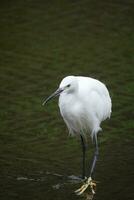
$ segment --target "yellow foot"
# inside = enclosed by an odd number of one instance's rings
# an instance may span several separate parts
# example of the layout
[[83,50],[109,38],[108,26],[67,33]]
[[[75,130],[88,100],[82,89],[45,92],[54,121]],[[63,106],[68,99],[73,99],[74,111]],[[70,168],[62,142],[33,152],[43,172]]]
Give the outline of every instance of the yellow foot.
[[93,181],[91,177],[89,177],[86,181],[80,188],[75,191],[76,194],[79,195],[83,194],[86,189],[90,186],[91,191],[94,196],[95,192],[96,182]]

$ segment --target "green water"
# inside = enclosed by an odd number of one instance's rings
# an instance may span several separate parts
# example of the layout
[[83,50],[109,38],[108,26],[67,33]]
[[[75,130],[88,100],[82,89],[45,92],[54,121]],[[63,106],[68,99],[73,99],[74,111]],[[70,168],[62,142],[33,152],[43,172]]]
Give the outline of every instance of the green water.
[[[46,107],[42,107],[42,103],[43,99],[53,92],[57,87],[62,78],[71,74],[89,76],[99,79],[106,84],[110,92],[113,103],[113,109],[112,118],[102,124],[103,132],[99,139],[100,155],[97,165],[95,175],[95,179],[98,181],[96,194],[93,199],[100,200],[134,200],[134,189],[133,185],[134,174],[133,170],[134,158],[133,154],[134,150],[133,121],[133,90],[134,86],[133,82],[134,50],[134,2],[131,0],[125,1],[113,0],[91,1],[93,0],[73,1],[45,1],[40,0],[6,1],[1,2],[0,11],[0,200],[12,200],[16,199],[29,200],[51,200],[86,199],[86,196],[80,197],[76,196],[74,192],[81,184],[67,177],[71,175],[81,176],[81,160],[82,155],[80,141],[73,138],[68,137],[68,131],[61,118],[59,112],[56,99]],[[89,166],[93,151],[93,146],[89,140],[89,146],[87,154],[87,166]]]

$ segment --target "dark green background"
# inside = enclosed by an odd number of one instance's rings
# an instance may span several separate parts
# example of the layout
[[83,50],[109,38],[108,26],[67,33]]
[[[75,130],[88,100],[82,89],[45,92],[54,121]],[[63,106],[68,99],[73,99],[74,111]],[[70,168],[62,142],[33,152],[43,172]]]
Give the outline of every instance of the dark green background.
[[[133,110],[134,44],[134,0],[71,0],[56,1],[34,0],[16,0],[10,1],[6,0],[0,2],[0,200],[12,200],[16,199],[29,200],[54,200],[83,199],[74,195],[74,190],[79,187],[79,184],[70,183],[65,179],[49,174],[58,173],[67,176],[73,174],[77,176],[81,174],[81,152],[80,141],[73,138],[69,138],[67,129],[60,116],[56,99],[46,107],[42,107],[42,101],[57,88],[62,78],[68,75],[79,75],[90,76],[98,79],[106,84],[111,94],[113,105],[113,111],[111,119],[102,125],[103,131],[99,141],[100,149],[100,157],[96,169],[96,178],[99,182],[97,186],[97,193],[94,199],[99,200],[134,200],[134,189],[133,185],[134,175],[134,161]],[[93,151],[93,147],[90,142],[88,153],[88,165]],[[61,188],[57,190],[52,187],[57,184],[61,184]]]

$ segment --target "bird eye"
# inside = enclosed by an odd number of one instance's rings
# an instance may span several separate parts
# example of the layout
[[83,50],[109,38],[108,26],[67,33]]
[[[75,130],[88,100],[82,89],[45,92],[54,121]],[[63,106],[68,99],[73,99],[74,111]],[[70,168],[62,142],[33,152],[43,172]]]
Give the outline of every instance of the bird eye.
[[69,89],[70,85],[70,84],[68,84],[67,86]]

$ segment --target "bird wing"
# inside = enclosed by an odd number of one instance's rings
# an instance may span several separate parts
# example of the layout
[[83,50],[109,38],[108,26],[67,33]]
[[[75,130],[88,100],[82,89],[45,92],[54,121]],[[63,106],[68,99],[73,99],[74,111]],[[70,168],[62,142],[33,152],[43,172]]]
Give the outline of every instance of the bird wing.
[[79,96],[83,99],[80,99],[84,101],[85,108],[88,113],[89,111],[89,114],[93,116],[93,115],[97,117],[100,123],[107,118],[109,118],[111,114],[111,99],[109,95],[109,93],[105,85],[101,82],[95,79],[91,78],[79,77]]

